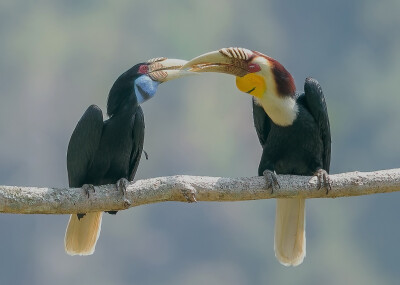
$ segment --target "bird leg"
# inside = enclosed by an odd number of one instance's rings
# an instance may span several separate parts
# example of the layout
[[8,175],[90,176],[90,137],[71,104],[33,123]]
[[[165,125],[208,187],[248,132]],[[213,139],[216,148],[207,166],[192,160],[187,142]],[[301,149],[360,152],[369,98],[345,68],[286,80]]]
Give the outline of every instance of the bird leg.
[[85,184],[80,188],[82,188],[89,199],[90,195],[90,190],[94,193],[95,193],[95,189],[93,184]]
[[[95,193],[95,189],[93,185],[94,184],[85,184],[80,188],[82,188],[87,196],[88,199],[90,196],[90,192],[91,190],[94,194]],[[84,213],[79,213],[77,214],[78,220],[79,220],[83,218],[86,214]]]
[[126,197],[126,192],[127,186],[128,186],[130,182],[125,178],[122,178],[118,180],[116,184],[117,190],[123,192],[124,204],[127,209],[131,204],[131,203]]
[[186,185],[186,187],[185,188],[181,190],[183,195],[189,204],[190,203],[197,202],[196,195],[197,192],[195,188],[190,185]]
[[148,160],[149,158],[149,157],[148,153],[144,150],[143,149],[144,156],[145,154],[145,159]]
[[267,184],[267,188],[270,189],[271,189],[271,194],[273,193],[275,189],[279,189],[280,187],[280,185],[278,181],[276,173],[270,170],[266,169],[263,173],[264,178],[265,177]]
[[[116,187],[118,191],[122,192],[123,196],[124,204],[125,208],[128,208],[131,204],[131,203],[126,197],[126,189],[130,182],[126,178],[122,178],[118,180],[116,184]],[[116,215],[118,211],[105,211],[108,213],[114,215]]]
[[317,176],[318,184],[318,190],[319,190],[323,187],[327,188],[326,189],[326,193],[327,195],[330,189],[331,191],[331,185],[329,176],[327,172],[323,169],[318,169],[314,174],[314,176]]

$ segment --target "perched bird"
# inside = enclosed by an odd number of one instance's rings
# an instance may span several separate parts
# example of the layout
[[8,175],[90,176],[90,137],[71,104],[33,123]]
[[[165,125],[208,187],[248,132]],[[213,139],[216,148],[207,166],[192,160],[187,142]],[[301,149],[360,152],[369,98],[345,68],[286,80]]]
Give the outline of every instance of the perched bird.
[[[257,174],[266,176],[267,186],[273,190],[279,186],[276,174],[309,175],[317,175],[319,187],[326,186],[327,192],[330,187],[328,172],[330,164],[331,148],[331,141],[330,128],[326,104],[322,90],[318,82],[310,77],[305,80],[304,93],[300,94],[296,93],[294,80],[289,72],[277,61],[261,53],[242,48],[225,48],[220,50],[204,54],[189,61],[183,68],[198,72],[215,72],[231,74],[236,76],[236,84],[239,90],[253,96],[253,115],[254,123],[263,151]],[[302,263],[306,253],[305,220],[305,199],[299,198],[291,199],[277,199],[274,246],[276,256],[280,263],[287,266],[295,266]]]
[[[67,166],[69,183],[70,187],[83,187],[88,195],[92,185],[117,184],[117,188],[125,194],[127,183],[133,180],[141,157],[143,147],[145,126],[143,112],[140,104],[146,101],[154,96],[160,83],[183,76],[188,73],[178,69],[187,61],[175,59],[157,58],[143,63],[139,63],[120,75],[113,85],[108,95],[107,112],[109,119],[103,122],[103,117],[101,109],[95,105],[90,106],[83,115],[72,134],[68,147],[67,156]],[[96,243],[100,233],[102,216],[102,212],[81,214],[74,214],[70,216],[65,236],[65,250],[70,255],[89,255],[94,252]]]

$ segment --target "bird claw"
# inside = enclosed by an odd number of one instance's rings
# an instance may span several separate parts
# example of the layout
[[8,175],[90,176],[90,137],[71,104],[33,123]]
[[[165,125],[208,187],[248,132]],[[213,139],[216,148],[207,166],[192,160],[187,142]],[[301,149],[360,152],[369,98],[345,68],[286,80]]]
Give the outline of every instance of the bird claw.
[[125,198],[127,186],[129,185],[129,181],[125,178],[122,178],[118,180],[116,184],[117,190],[123,193],[123,194]]
[[190,203],[197,202],[196,196],[196,192],[197,192],[195,188],[191,187],[188,188],[190,189],[183,189],[181,190],[183,195],[189,204]]
[[95,189],[93,184],[85,184],[80,188],[82,188],[89,199],[90,195],[90,190],[94,193],[95,193]]
[[317,176],[318,184],[318,190],[319,190],[323,187],[327,188],[326,189],[326,193],[327,195],[330,189],[331,191],[331,184],[329,176],[327,172],[323,169],[318,169],[314,174],[314,176]]
[[[95,193],[95,189],[93,184],[83,184],[81,188],[83,189],[88,199],[90,198],[90,192],[91,190],[94,194]],[[78,213],[77,216],[78,220],[82,219],[86,214],[84,213]]]
[[131,205],[131,203],[126,197],[126,192],[127,186],[128,186],[130,182],[125,178],[122,178],[118,180],[116,184],[117,190],[122,192],[124,201],[124,207],[127,208]]
[[278,181],[276,173],[268,169],[263,172],[263,176],[265,177],[267,184],[267,188],[270,189],[271,189],[271,194],[273,193],[275,189],[279,189],[280,187],[280,185]]

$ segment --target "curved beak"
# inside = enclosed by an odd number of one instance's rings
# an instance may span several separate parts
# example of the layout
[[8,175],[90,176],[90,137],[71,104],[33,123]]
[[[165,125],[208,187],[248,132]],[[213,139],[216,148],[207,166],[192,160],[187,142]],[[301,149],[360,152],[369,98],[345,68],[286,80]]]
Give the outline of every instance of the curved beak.
[[224,48],[217,51],[209,52],[194,58],[181,67],[183,69],[187,69],[193,72],[210,72],[225,73],[241,77],[249,73],[248,68],[248,64],[251,59],[255,56],[252,51],[244,48]]
[[149,71],[148,69],[148,74],[152,80],[162,83],[171,80],[186,76],[195,74],[195,73],[180,69],[188,62],[185,60],[177,59],[159,58],[155,58],[148,61],[149,65],[148,64]]

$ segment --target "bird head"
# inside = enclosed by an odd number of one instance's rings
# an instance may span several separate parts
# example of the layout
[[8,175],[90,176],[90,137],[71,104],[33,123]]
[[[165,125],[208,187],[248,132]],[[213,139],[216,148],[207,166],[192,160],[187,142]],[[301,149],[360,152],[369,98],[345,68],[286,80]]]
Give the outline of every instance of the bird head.
[[298,109],[295,98],[295,86],[294,81],[290,73],[276,60],[259,52],[253,51],[243,48],[225,48],[201,55],[191,60],[181,68],[196,72],[214,72],[230,74],[236,76],[236,85],[239,90],[255,97],[256,104],[261,105],[265,111],[274,123],[281,126],[287,126],[292,124],[297,117]]
[[279,62],[268,56],[256,51],[252,51],[244,48],[232,47],[230,48],[225,48],[198,56],[185,64],[181,69],[188,69],[195,72],[214,72],[231,74],[236,76],[236,85],[239,90],[260,99],[264,97],[268,92],[279,96],[290,96],[294,95],[295,89],[294,81],[291,75]]
[[140,104],[152,98],[155,94],[159,85],[164,82],[182,77],[191,73],[180,69],[188,61],[177,59],[170,59],[162,57],[156,58],[135,65],[118,77],[111,89],[108,97],[107,110],[108,115],[111,116],[116,113],[119,108],[123,107],[127,102],[131,102],[135,104]]

